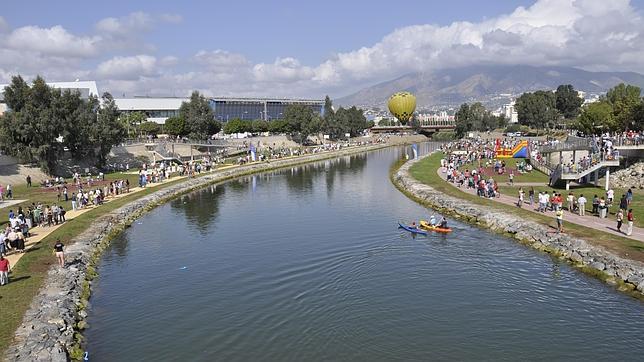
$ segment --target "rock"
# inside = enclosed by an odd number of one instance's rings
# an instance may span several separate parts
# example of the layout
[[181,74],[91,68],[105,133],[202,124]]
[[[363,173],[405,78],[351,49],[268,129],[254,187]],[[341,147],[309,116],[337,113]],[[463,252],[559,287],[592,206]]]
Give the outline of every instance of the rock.
[[600,262],[595,261],[590,264],[590,267],[598,270],[603,271],[605,268],[605,264]]
[[570,255],[570,259],[576,262],[582,262],[583,258],[582,257],[578,252],[575,251]]

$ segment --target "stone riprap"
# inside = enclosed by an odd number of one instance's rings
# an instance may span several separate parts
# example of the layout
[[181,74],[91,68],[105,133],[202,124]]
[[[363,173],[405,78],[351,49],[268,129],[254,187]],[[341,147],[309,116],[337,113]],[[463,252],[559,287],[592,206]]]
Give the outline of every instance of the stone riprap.
[[356,147],[332,152],[308,155],[300,157],[253,164],[231,169],[213,172],[204,176],[193,178],[165,188],[133,201],[109,213],[98,218],[80,235],[69,242],[65,250],[67,267],[62,269],[55,266],[50,269],[43,286],[31,304],[15,334],[15,341],[6,351],[4,359],[12,361],[66,361],[73,357],[77,358],[83,354],[79,349],[80,332],[87,327],[86,319],[91,281],[95,275],[95,269],[100,253],[108,244],[109,240],[133,221],[147,211],[182,194],[198,189],[210,184],[249,174],[331,158],[361,153],[387,147],[387,145],[374,145],[363,147]]
[[623,188],[644,189],[644,162],[638,162],[625,169],[617,171],[610,176],[610,182],[613,187]]
[[601,247],[591,245],[585,240],[554,232],[547,227],[536,222],[526,220],[518,216],[496,210],[486,206],[471,204],[462,199],[446,195],[419,181],[412,177],[409,171],[411,166],[428,156],[409,161],[402,165],[393,176],[393,181],[400,189],[429,206],[442,212],[450,214],[474,224],[485,227],[497,232],[509,235],[538,250],[549,252],[569,261],[575,265],[586,268],[592,273],[600,276],[609,283],[619,283],[626,290],[634,290],[644,296],[644,263],[622,258]]

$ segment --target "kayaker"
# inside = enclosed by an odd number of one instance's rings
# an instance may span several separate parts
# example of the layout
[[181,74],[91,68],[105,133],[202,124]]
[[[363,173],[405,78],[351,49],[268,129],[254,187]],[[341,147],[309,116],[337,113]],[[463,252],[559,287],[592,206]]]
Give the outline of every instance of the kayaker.
[[408,227],[413,228],[417,228],[417,226],[415,222],[416,221],[412,222],[412,224]]
[[447,229],[447,219],[443,216],[440,222],[439,227],[445,229]]
[[430,217],[429,222],[431,226],[435,226],[436,224],[436,218],[434,214],[433,213]]

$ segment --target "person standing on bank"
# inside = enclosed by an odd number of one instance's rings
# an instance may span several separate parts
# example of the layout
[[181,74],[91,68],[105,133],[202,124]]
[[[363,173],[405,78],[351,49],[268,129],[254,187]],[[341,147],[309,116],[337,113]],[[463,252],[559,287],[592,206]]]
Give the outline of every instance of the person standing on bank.
[[616,216],[617,224],[617,231],[620,232],[621,232],[621,227],[623,222],[624,214],[622,209],[619,209],[619,210]]
[[4,255],[0,254],[0,285],[3,285],[8,284],[9,280],[8,278],[8,274],[10,270],[10,264],[9,260],[4,257]]
[[630,236],[631,234],[632,236],[633,225],[634,219],[633,212],[632,208],[628,210],[627,217],[628,226],[627,227],[626,235]]
[[30,175],[27,175],[26,180],[28,188],[29,187],[33,186],[32,185],[32,180]]
[[59,263],[59,266],[63,269],[65,265],[64,254],[63,248],[64,250],[64,245],[59,238],[54,246],[54,251]]
[[563,232],[563,208],[562,210],[561,208],[557,210],[555,214],[556,218],[557,226],[557,232],[559,233]]

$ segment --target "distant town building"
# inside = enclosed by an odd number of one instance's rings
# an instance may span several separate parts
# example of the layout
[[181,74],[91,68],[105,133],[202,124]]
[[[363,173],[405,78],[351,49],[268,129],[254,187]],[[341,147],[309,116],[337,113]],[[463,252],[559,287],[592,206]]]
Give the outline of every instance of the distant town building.
[[501,107],[502,111],[502,113],[508,121],[508,123],[512,124],[514,123],[518,123],[518,113],[515,108],[515,100],[512,100],[509,104],[505,104]]
[[135,97],[133,98],[116,98],[115,101],[116,105],[121,113],[124,114],[139,112],[146,114],[147,121],[163,124],[168,118],[177,116],[182,103],[189,101],[189,98],[173,97]]
[[436,113],[429,113],[417,114],[416,118],[420,123],[421,126],[432,125],[448,125],[453,124],[455,120],[453,115],[449,115],[446,111],[440,111]]

